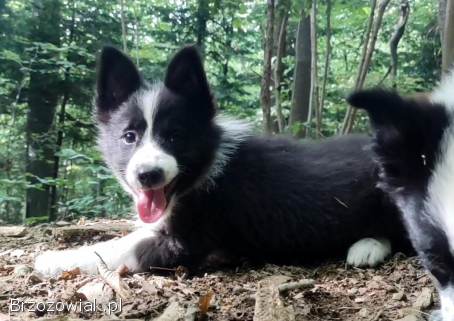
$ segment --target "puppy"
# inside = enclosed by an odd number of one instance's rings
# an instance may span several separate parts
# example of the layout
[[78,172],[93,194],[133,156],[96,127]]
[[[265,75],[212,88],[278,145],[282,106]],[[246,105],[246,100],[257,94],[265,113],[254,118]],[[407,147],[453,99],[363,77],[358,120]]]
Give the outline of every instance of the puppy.
[[379,187],[393,199],[401,211],[412,242],[420,257],[425,268],[432,274],[440,295],[441,309],[437,318],[446,321],[454,321],[454,117],[454,73],[429,95],[410,98],[402,97],[395,92],[380,90],[368,90],[355,93],[348,100],[354,106],[365,109],[368,113],[375,131],[374,148],[380,170],[380,178]]
[[107,47],[100,54],[95,113],[99,130],[99,146],[105,160],[124,188],[132,197],[142,228],[121,239],[61,252],[46,252],[36,259],[36,269],[46,275],[55,275],[77,266],[88,273],[96,273],[97,251],[112,269],[123,263],[133,272],[147,271],[151,267],[174,267],[178,265],[196,268],[213,252],[244,258],[257,262],[271,262],[281,264],[308,263],[347,254],[348,263],[357,266],[376,266],[391,253],[391,242],[396,249],[405,242],[405,233],[395,207],[377,187],[377,167],[371,156],[369,137],[355,135],[303,143],[284,138],[255,135],[247,123],[223,116],[218,112],[196,47],[185,47],[171,59],[163,83],[149,83],[145,81],[130,59],[115,48]]

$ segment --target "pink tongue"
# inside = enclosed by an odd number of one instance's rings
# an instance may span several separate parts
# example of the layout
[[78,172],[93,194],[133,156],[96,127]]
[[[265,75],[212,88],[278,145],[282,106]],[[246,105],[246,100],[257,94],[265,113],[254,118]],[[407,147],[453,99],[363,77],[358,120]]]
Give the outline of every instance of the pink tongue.
[[155,190],[141,191],[139,193],[137,204],[136,203],[138,213],[141,220],[145,223],[151,223],[155,222],[163,215],[166,208],[167,202],[165,197],[164,188]]

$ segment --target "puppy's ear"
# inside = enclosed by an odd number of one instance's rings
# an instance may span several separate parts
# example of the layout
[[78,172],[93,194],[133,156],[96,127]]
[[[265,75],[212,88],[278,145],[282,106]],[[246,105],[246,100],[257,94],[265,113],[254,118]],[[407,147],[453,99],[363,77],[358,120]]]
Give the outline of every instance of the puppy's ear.
[[106,121],[110,112],[116,110],[123,102],[127,100],[129,96],[141,86],[142,80],[140,74],[132,61],[127,56],[117,49],[113,47],[105,46],[101,52],[98,63],[97,88],[97,92],[96,105],[98,117],[101,121]]
[[401,116],[410,111],[411,106],[406,104],[405,100],[400,95],[393,91],[388,91],[380,89],[370,89],[368,90],[358,91],[350,95],[346,100],[354,107],[366,110],[368,112],[372,125],[376,130],[383,126],[394,126],[401,127],[405,125],[406,118]]
[[197,49],[195,46],[187,46],[177,52],[168,65],[164,83],[167,88],[185,97],[191,97],[202,98],[211,100],[211,96],[209,87],[201,58]]
[[437,155],[437,150],[445,128],[448,123],[448,118],[444,107],[433,103],[426,97],[421,96],[417,98],[405,98],[393,91],[387,91],[378,89],[355,92],[348,98],[348,102],[355,107],[365,109],[368,113],[375,132],[374,149],[387,181],[391,185],[408,186],[409,181],[426,179],[429,175]]

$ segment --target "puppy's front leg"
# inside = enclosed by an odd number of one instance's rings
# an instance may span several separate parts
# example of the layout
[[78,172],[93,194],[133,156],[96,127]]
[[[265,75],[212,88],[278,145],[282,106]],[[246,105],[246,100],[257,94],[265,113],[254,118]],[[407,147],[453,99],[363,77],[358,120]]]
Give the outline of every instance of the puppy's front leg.
[[74,250],[54,251],[49,251],[42,254],[37,257],[35,263],[35,270],[47,277],[54,277],[58,276],[64,271],[68,271],[78,267],[85,273],[93,274],[97,274],[97,265],[100,259],[96,256],[95,252],[99,254],[106,263],[109,269],[115,269],[123,263],[133,272],[142,272],[137,255],[137,247],[145,241],[150,240],[157,237],[156,232],[149,229],[144,228],[133,232],[122,238],[99,243],[89,246],[84,246]]

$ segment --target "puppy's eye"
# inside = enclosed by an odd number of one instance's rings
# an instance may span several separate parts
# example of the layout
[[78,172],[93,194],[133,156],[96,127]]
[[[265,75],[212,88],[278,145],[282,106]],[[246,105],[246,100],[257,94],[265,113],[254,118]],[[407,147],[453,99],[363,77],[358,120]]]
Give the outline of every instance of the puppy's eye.
[[127,144],[132,144],[136,143],[137,139],[137,135],[136,132],[132,131],[127,131],[122,137],[124,143]]

